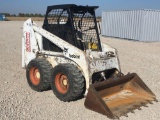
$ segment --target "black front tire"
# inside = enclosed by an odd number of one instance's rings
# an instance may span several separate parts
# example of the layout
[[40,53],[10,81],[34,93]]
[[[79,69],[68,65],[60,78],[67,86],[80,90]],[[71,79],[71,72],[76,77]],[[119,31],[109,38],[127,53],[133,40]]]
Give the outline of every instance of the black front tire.
[[81,71],[75,65],[71,64],[60,64],[53,68],[53,69],[51,73],[52,75],[51,83],[51,87],[53,91],[57,98],[61,100],[62,101],[73,101],[78,99],[83,96],[85,87],[85,81]]
[[26,75],[29,86],[34,90],[40,92],[47,90],[48,90],[52,87],[50,85],[51,75],[51,71],[52,67],[50,63],[46,60],[44,59],[35,59],[31,61],[30,62],[27,67],[26,71]]

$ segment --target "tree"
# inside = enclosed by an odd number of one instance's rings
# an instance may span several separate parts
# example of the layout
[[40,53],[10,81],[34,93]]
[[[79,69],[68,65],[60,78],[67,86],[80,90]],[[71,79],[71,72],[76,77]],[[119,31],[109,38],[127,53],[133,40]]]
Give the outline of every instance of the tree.
[[25,17],[25,14],[23,13],[19,13],[19,15],[17,16],[21,17]]
[[8,13],[0,13],[6,16],[7,17],[12,16]]

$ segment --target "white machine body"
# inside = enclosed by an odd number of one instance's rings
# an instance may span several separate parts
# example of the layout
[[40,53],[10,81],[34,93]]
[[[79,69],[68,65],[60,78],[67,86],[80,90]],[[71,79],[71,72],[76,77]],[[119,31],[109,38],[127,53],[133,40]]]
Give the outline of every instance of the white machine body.
[[[36,25],[31,19],[28,19],[28,20],[24,22],[23,29],[22,48],[22,68],[26,68],[30,61],[36,58],[40,58],[42,57],[49,61],[53,68],[57,65],[61,63],[70,63],[76,65],[82,72],[86,82],[86,91],[89,87],[89,86],[92,82],[92,74],[96,72],[97,72],[114,68],[121,72],[117,53],[115,49],[105,44],[101,43],[102,47],[102,52],[89,50],[83,51],[79,49],[67,42],[53,34]],[[63,52],[59,52],[47,51],[43,49],[43,46],[42,37],[46,38],[57,46],[63,50]]]

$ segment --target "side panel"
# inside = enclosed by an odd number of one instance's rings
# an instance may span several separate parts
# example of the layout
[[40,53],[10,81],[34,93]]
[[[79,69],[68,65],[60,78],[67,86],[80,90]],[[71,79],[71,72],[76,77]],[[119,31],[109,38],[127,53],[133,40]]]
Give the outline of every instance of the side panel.
[[22,67],[25,68],[32,59],[36,58],[36,51],[38,51],[38,47],[37,44],[35,37],[35,35],[32,27],[32,23],[31,19],[28,19],[25,23],[24,21],[23,30],[22,45]]
[[118,53],[116,49],[111,47],[111,46],[101,43],[102,45],[102,51],[105,52],[113,52],[115,56],[115,63],[114,64],[115,68],[116,68],[121,72],[120,62],[118,57]]

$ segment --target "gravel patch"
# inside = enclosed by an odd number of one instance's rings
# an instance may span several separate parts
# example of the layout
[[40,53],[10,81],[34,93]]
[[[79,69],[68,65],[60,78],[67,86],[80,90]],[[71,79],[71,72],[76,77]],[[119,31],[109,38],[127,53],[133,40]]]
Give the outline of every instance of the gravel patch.
[[[52,91],[38,92],[33,91],[29,86],[26,79],[25,70],[21,66],[21,45],[23,21],[2,21],[0,24],[0,83],[0,120],[32,120],[30,119],[39,120],[110,120],[105,116],[89,110],[84,107],[84,102],[85,98],[72,102],[62,102],[56,98]],[[121,67],[124,74],[126,74],[129,72],[133,72],[137,73],[142,79],[156,95],[158,100],[160,100],[160,64],[160,42],[149,43],[128,41],[126,40],[121,40],[110,38],[101,37],[102,41],[110,45],[118,50]],[[141,111],[135,109],[135,113],[129,113],[127,117],[121,117],[121,120],[158,120],[160,117],[160,103],[155,103],[147,108],[143,106]],[[39,25],[42,25],[42,22],[38,22]]]

